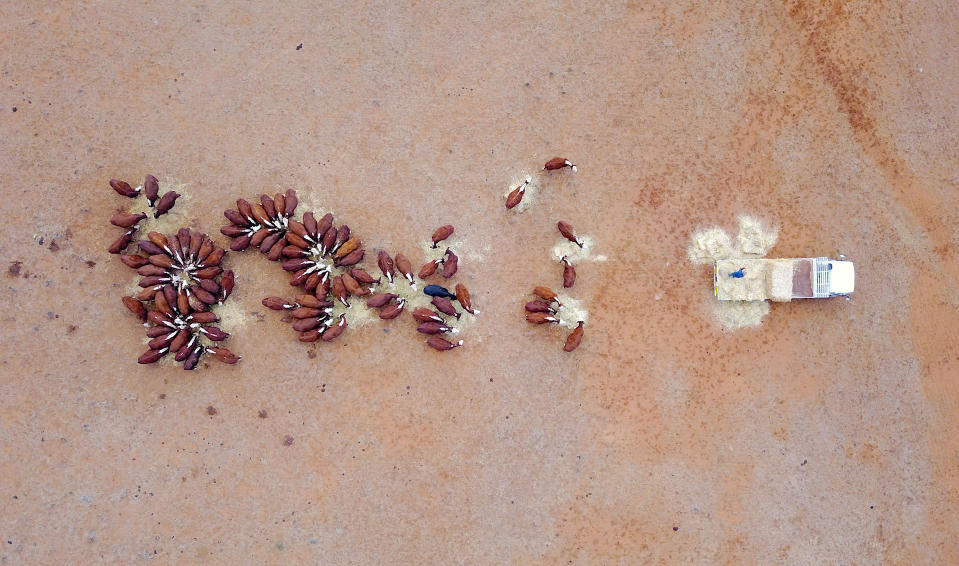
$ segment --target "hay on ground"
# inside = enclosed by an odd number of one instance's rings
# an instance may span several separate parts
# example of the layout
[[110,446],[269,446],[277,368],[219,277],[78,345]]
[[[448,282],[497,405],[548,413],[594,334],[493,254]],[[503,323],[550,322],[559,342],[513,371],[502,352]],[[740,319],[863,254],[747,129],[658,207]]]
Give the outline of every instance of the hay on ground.
[[724,329],[733,330],[761,325],[762,320],[769,312],[769,303],[765,301],[715,301],[714,306],[714,313],[717,320]]
[[738,218],[739,226],[739,232],[737,236],[737,247],[739,252],[743,255],[752,255],[760,257],[765,256],[776,243],[778,236],[778,229],[774,228],[764,228],[761,221],[753,217],[746,215],[742,215]]
[[729,235],[720,228],[711,228],[693,233],[691,245],[687,248],[688,257],[692,263],[701,265],[714,263],[719,260],[735,257],[735,252]]

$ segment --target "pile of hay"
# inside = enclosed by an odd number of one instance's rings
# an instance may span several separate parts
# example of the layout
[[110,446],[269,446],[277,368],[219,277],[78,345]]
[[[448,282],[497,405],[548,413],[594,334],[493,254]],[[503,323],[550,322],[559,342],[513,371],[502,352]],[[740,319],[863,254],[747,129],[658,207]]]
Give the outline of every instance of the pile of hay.
[[765,228],[760,220],[747,215],[742,215],[738,218],[739,230],[734,247],[731,237],[722,228],[714,227],[695,232],[691,238],[691,243],[687,250],[688,258],[695,264],[710,264],[723,259],[764,257],[774,245],[778,237],[778,228]]
[[[714,315],[723,328],[730,330],[759,325],[769,311],[767,297],[777,301],[789,301],[792,293],[792,268],[788,261],[763,265],[755,264],[753,269],[749,268],[750,259],[763,258],[774,245],[778,236],[778,230],[774,227],[766,228],[760,220],[748,215],[738,217],[739,231],[734,245],[732,238],[722,228],[714,227],[695,232],[687,249],[688,258],[693,263],[699,265],[717,264],[719,275],[717,283],[721,295],[741,300],[715,301]],[[747,266],[745,278],[729,278],[728,273]]]
[[[767,299],[767,270],[765,265],[754,260],[724,260],[716,263],[718,276],[716,283],[718,296],[726,300],[747,301],[761,301]],[[745,268],[745,275],[741,278],[733,278],[728,275],[742,267]]]
[[733,247],[731,239],[727,233],[720,228],[712,228],[692,234],[692,242],[686,251],[691,262],[702,265],[711,264],[719,260],[736,257],[736,252]]
[[776,242],[778,237],[778,229],[774,227],[766,229],[758,219],[747,215],[742,215],[738,218],[739,226],[739,232],[737,236],[737,249],[742,257],[749,255],[760,257],[765,257]]
[[761,325],[762,320],[769,312],[770,307],[768,301],[714,301],[714,315],[721,326],[727,330],[733,330]]
[[767,293],[770,300],[778,302],[787,302],[791,300],[793,293],[793,262],[789,260],[781,260],[768,260],[769,267],[767,270]]

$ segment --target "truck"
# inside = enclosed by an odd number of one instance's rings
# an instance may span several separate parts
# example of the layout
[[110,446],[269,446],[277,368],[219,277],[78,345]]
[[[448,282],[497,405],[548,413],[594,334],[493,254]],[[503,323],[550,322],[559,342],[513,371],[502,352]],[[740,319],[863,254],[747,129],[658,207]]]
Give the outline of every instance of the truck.
[[822,257],[810,258],[754,259],[726,259],[716,261],[714,269],[714,294],[721,301],[765,301],[787,302],[795,299],[826,298],[840,296],[848,297],[855,289],[855,271],[853,262]]

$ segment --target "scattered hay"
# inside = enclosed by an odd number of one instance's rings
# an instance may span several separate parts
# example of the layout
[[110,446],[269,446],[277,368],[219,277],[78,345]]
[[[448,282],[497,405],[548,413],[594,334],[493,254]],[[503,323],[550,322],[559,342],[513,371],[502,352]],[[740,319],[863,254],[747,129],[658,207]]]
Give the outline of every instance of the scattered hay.
[[[432,248],[433,244],[431,240],[423,242],[420,248],[425,259],[422,264],[418,265],[414,264],[414,271],[418,271],[424,263],[434,260],[443,260],[447,248],[451,249],[459,258],[461,249],[460,240],[451,238],[439,243],[437,248]],[[438,272],[442,270],[442,265],[438,268]]]
[[556,316],[559,320],[559,325],[571,328],[575,328],[579,321],[588,322],[589,313],[585,306],[584,301],[578,300],[566,295],[559,294],[557,298],[562,307],[557,310]]
[[[778,237],[778,229],[764,227],[761,221],[749,215],[742,215],[738,217],[739,230],[734,247],[731,237],[721,228],[715,227],[695,232],[692,236],[687,252],[690,262],[699,265],[708,265],[724,260],[759,258],[764,257],[775,244]],[[715,301],[713,311],[717,320],[724,329],[731,330],[760,325],[770,308],[768,301]],[[719,280],[720,285],[735,283],[737,289],[745,289],[750,286],[760,286],[756,292],[762,294],[767,292],[765,278],[758,278],[764,273],[747,271],[745,278],[730,282],[723,278]],[[778,276],[773,282],[772,295],[783,300],[787,282]],[[788,283],[791,290],[791,278]],[[756,277],[756,281],[749,280]]]
[[[480,263],[486,260],[492,254],[492,246],[487,244],[480,248],[472,246],[468,246],[465,241],[460,238],[458,233],[454,233],[450,238],[439,243],[436,249],[432,248],[433,244],[431,239],[425,240],[420,242],[420,249],[424,258],[423,263],[418,265],[414,264],[414,268],[417,272],[421,266],[429,261],[443,258],[448,247],[459,257],[461,267],[462,265],[470,263]],[[440,266],[438,271],[442,271],[442,266]]]
[[[336,216],[336,212],[327,208],[329,204],[329,200],[326,196],[325,191],[321,193],[315,190],[308,189],[306,190],[296,190],[298,205],[296,209],[294,217],[302,218],[303,214],[312,211],[318,220],[328,212]],[[279,190],[276,192],[284,192]]]
[[553,258],[559,262],[565,256],[570,262],[575,264],[587,261],[606,261],[606,256],[593,254],[596,242],[592,237],[577,234],[577,238],[583,243],[582,249],[574,243],[564,238],[558,241],[552,249]]
[[366,297],[360,297],[350,296],[348,300],[352,306],[348,308],[334,298],[334,305],[331,317],[336,322],[339,318],[340,314],[345,314],[348,327],[359,328],[379,319],[377,310],[369,308],[365,305]]
[[734,246],[731,237],[721,228],[715,227],[696,232],[691,237],[691,243],[687,250],[688,257],[692,263],[701,265],[714,263],[719,260],[739,258],[757,258],[764,257],[776,243],[778,236],[778,229],[764,227],[761,221],[749,215],[742,215],[738,218],[739,226],[739,232]]
[[530,181],[526,186],[524,195],[520,203],[511,210],[518,213],[523,213],[537,202],[537,194],[540,188],[540,184],[536,177],[528,172],[524,172],[521,176],[511,179],[509,185],[502,194],[502,198],[504,202],[510,193],[528,180]]
[[[133,275],[127,284],[123,287],[122,294],[126,296],[134,297],[145,288],[139,287],[140,276],[136,274],[136,270],[133,270]],[[123,308],[123,312],[128,312],[124,306]],[[121,302],[118,306],[123,306]],[[125,265],[121,264],[125,269]]]
[[197,220],[195,216],[188,215],[188,211],[194,210],[194,201],[186,183],[177,183],[170,181],[160,181],[160,196],[171,190],[176,191],[179,195],[172,209],[158,218],[154,218],[153,214],[154,210],[146,207],[146,198],[142,196],[143,186],[141,185],[135,188],[141,195],[129,200],[130,204],[126,211],[134,214],[143,212],[147,214],[147,218],[139,223],[132,249],[136,248],[135,243],[146,238],[149,232],[154,231],[168,235],[174,233],[180,228],[191,227]]
[[760,220],[747,215],[742,215],[738,217],[739,227],[739,232],[737,238],[737,251],[743,256],[750,255],[754,255],[758,257],[764,257],[776,243],[778,236],[778,229],[774,227],[769,229],[764,228]]
[[770,307],[768,301],[714,301],[714,315],[722,327],[727,330],[736,330],[742,328],[758,326],[762,323],[762,319],[769,313]]
[[[462,309],[460,319],[445,317],[450,321],[450,325],[457,329],[457,331],[462,332],[468,329],[475,324],[477,320],[477,316],[470,313]],[[468,340],[474,342],[481,342],[485,339],[483,333],[470,333]],[[458,309],[459,311],[459,306],[457,302]]]
[[430,297],[423,294],[416,283],[416,278],[414,278],[414,283],[410,284],[408,280],[403,275],[397,271],[395,274],[393,284],[388,283],[384,276],[383,283],[375,292],[393,293],[399,296],[397,300],[402,299],[407,301],[406,309],[419,307],[429,303]]
[[737,257],[729,235],[723,230],[719,228],[710,228],[693,234],[691,243],[687,250],[687,254],[691,262],[698,265],[711,264],[719,260]]
[[216,325],[233,334],[247,325],[251,318],[250,314],[242,309],[239,303],[228,299],[226,302],[215,305],[211,310],[219,317],[220,321]]

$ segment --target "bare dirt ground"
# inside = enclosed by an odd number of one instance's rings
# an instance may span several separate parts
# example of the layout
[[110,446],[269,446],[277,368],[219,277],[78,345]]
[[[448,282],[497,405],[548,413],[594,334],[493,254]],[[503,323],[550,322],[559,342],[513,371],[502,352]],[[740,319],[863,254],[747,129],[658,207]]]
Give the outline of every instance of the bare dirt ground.
[[[305,2],[236,6],[163,2],[135,9],[84,3],[9,3],[0,22],[0,200],[4,306],[0,339],[0,562],[14,564],[170,562],[188,563],[959,564],[959,196],[959,41],[959,11],[953,3],[795,2],[765,5],[663,2],[390,6],[356,3],[320,8]],[[283,272],[256,253],[230,254],[226,262],[238,275],[229,347],[245,357],[236,367],[210,362],[194,372],[135,363],[143,347],[142,330],[118,300],[135,279],[106,249],[118,232],[105,221],[124,202],[106,185],[111,176],[138,182],[147,173],[183,186],[182,222],[215,235],[234,199],[289,188],[348,223],[370,249],[389,247],[417,260],[433,228],[451,222],[461,243],[460,275],[483,314],[460,335],[465,347],[441,354],[428,349],[408,318],[349,330],[333,344],[305,345],[259,299],[289,290]],[[716,224],[734,235],[737,215],[750,214],[780,228],[771,257],[845,254],[857,264],[855,299],[776,303],[758,327],[726,332],[714,319],[710,267],[693,265],[685,254],[692,232]],[[590,312],[583,345],[571,355],[562,352],[563,330],[525,324],[522,309],[534,284],[560,288],[561,267],[552,256],[560,218],[571,223],[607,261],[581,261],[573,296]],[[538,178],[534,199],[522,214],[504,210],[502,195],[556,154],[580,166]]]

